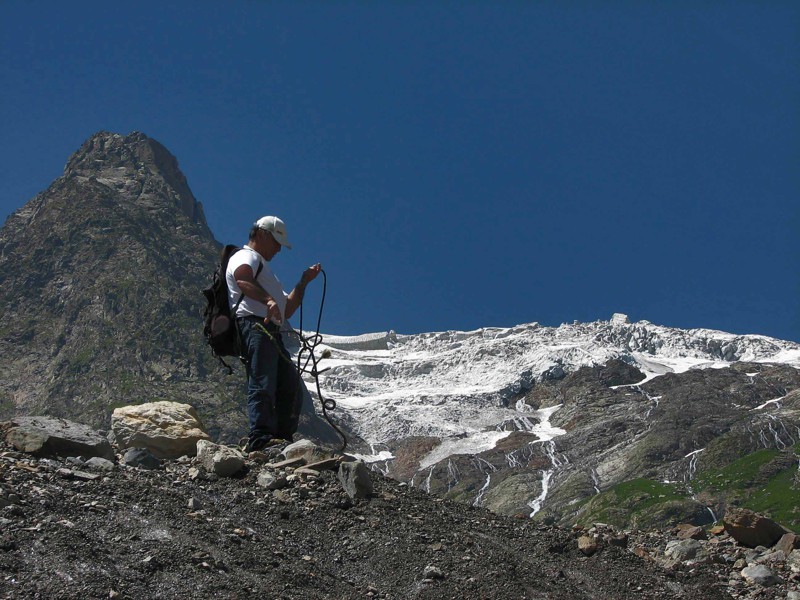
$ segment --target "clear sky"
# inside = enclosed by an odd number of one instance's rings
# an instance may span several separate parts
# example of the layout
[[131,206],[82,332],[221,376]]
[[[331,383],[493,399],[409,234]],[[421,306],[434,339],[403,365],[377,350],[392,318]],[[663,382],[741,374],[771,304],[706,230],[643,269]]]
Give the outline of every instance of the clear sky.
[[[401,333],[608,319],[614,311],[669,326],[764,334],[800,342],[800,3],[796,2],[194,2],[56,2],[0,0],[0,221],[59,177],[68,158],[92,133],[140,131],[164,144],[177,158],[219,242],[245,243],[247,228],[260,216],[274,213],[285,220],[294,250],[280,253],[272,266],[289,287],[305,266],[321,261],[329,276],[323,331],[350,334],[393,329]],[[311,293],[306,304],[306,325],[315,318],[320,295]]]

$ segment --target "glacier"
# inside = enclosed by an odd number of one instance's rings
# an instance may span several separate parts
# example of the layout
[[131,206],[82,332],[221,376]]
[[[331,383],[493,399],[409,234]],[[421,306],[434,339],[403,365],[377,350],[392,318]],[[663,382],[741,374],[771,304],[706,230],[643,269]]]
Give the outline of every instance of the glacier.
[[324,335],[318,350],[330,350],[330,357],[320,363],[326,370],[319,378],[325,397],[337,401],[336,417],[368,444],[358,456],[369,462],[391,458],[381,444],[411,436],[439,437],[443,442],[420,462],[421,470],[454,454],[475,454],[489,449],[513,431],[530,431],[546,442],[564,432],[548,423],[553,410],[537,411],[514,399],[538,381],[559,378],[580,368],[603,365],[615,358],[637,367],[646,375],[646,381],[667,373],[679,373],[692,369],[723,368],[737,361],[787,364],[800,369],[800,344],[759,335],[738,335],[707,329],[680,329],[657,325],[646,321],[630,322],[627,316],[617,313],[607,321],[564,324],[552,328],[535,322],[511,327],[487,327],[471,331],[449,331],[402,335],[392,331],[354,336]]

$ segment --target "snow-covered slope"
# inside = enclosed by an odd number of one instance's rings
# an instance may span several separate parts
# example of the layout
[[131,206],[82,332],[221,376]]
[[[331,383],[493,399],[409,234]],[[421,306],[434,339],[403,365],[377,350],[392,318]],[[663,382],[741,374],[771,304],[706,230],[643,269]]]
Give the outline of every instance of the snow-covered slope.
[[325,335],[323,344],[332,354],[320,366],[331,368],[321,376],[323,393],[337,402],[336,418],[347,422],[348,427],[373,446],[413,435],[433,436],[445,439],[420,465],[427,465],[453,454],[474,454],[491,448],[513,429],[536,432],[541,439],[549,439],[563,432],[549,425],[551,411],[534,411],[514,398],[540,380],[559,378],[581,367],[602,365],[615,358],[636,366],[650,379],[663,374],[701,368],[720,368],[736,361],[781,363],[800,368],[800,344],[756,335],[735,335],[706,329],[684,330],[655,325],[645,321],[630,323],[625,315],[615,314],[610,320],[548,327],[535,323],[506,328],[485,328],[468,332],[451,331],[400,336],[392,332],[349,337]]

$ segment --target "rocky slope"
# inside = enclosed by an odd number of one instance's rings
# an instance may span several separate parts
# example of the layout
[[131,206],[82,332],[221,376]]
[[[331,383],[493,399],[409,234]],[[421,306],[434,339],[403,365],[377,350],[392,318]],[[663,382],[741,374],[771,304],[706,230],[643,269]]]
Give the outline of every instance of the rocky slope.
[[[629,540],[627,536],[600,527],[593,549],[578,550],[578,538],[595,532],[572,531],[496,515],[479,508],[441,500],[373,473],[373,495],[351,500],[330,470],[299,476],[290,468],[270,469],[253,457],[239,477],[221,479],[186,458],[168,461],[154,471],[74,458],[36,458],[0,445],[0,598],[132,598],[243,597],[320,598],[524,598],[549,599],[610,598],[730,598],[729,591],[743,598],[758,598],[763,586],[745,583],[732,564],[738,551],[723,544],[718,550],[684,552],[665,569],[664,538]],[[270,492],[259,484],[261,472],[270,470],[286,483]],[[770,590],[788,591],[793,572],[787,565],[784,579]]]
[[[118,406],[160,399],[191,403],[197,408],[214,436],[233,441],[246,432],[241,372],[227,378],[202,341],[202,288],[208,285],[220,247],[206,224],[201,205],[194,197],[175,159],[160,143],[138,132],[125,136],[101,131],[89,139],[68,161],[62,177],[8,218],[0,233],[0,415],[45,414],[75,418],[98,427],[107,427],[112,409]],[[320,435],[332,436],[320,426]]]

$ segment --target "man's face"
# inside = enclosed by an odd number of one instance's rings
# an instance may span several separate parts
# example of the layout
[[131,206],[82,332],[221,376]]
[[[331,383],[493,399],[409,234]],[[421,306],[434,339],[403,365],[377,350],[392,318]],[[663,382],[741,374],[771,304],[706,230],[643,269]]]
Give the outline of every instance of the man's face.
[[274,237],[271,232],[264,230],[259,230],[263,240],[264,250],[263,254],[266,260],[270,260],[281,251],[281,245]]

